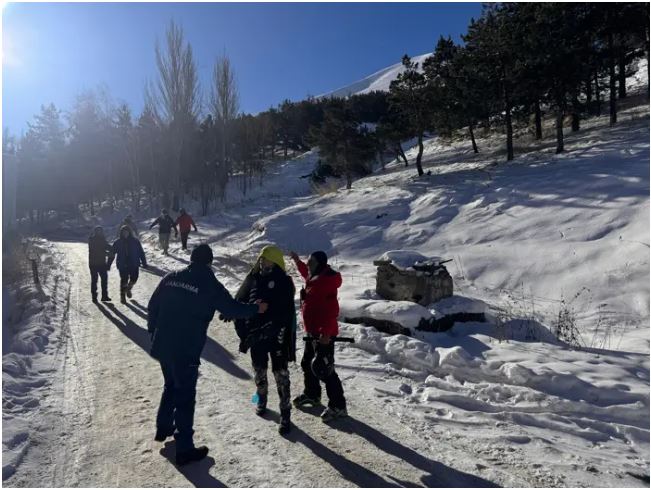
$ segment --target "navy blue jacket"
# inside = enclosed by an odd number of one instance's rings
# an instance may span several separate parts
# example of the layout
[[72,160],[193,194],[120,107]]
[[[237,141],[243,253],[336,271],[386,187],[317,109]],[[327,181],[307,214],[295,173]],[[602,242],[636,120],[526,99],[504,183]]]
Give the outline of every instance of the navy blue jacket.
[[240,303],[233,299],[228,291],[217,279],[209,265],[191,264],[185,268],[167,275],[163,278],[154,292],[148,304],[148,329],[152,337],[151,356],[161,361],[181,361],[198,364],[207,336],[207,330],[216,310],[230,318],[250,318],[257,314],[259,306]]
[[[137,269],[142,262],[143,267],[147,266],[146,258],[141,243],[131,235],[126,238],[120,238],[113,243],[112,248],[113,253],[116,258],[116,265],[118,270],[131,269]],[[112,262],[112,258],[109,263],[109,268]]]

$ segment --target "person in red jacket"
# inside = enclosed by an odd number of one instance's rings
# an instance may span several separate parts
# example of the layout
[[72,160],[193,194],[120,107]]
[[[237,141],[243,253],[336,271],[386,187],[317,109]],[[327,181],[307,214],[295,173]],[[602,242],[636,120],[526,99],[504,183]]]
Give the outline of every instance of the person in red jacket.
[[180,214],[176,221],[176,225],[178,225],[181,237],[182,247],[183,250],[187,250],[187,245],[188,237],[192,227],[194,227],[194,231],[197,232],[198,231],[195,223],[190,215],[186,213],[186,209],[180,208]]
[[[292,401],[296,407],[315,406],[320,405],[321,391],[320,381],[324,381],[328,398],[328,406],[320,416],[325,423],[337,418],[347,416],[346,402],[341,381],[334,369],[334,339],[338,334],[338,322],[339,308],[337,292],[342,283],[341,275],[327,264],[327,255],[320,250],[311,254],[306,265],[295,252],[289,252],[300,274],[306,280],[306,285],[301,291],[301,309],[305,331],[314,340],[306,342],[301,366],[304,374],[304,392]],[[319,367],[324,365],[327,369],[319,369],[316,375],[312,368],[313,359]]]

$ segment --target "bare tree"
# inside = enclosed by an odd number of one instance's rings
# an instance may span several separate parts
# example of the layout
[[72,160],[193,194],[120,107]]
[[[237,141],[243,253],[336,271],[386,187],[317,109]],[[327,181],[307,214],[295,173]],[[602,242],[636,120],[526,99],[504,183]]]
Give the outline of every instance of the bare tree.
[[[231,142],[229,135],[229,130],[239,111],[239,95],[233,69],[229,58],[224,55],[217,59],[214,66],[210,104],[212,110],[218,127],[221,133],[221,160],[220,164],[222,168],[218,175],[223,179],[228,179],[228,175],[231,170],[230,154],[229,149]],[[222,201],[225,199],[224,191],[226,182],[221,182],[219,186],[220,190],[220,197]]]
[[157,41],[155,50],[158,73],[158,79],[155,84],[150,84],[146,89],[146,104],[153,109],[156,119],[169,133],[168,143],[172,146],[170,154],[172,158],[170,171],[168,175],[168,186],[174,191],[174,202],[173,207],[178,208],[181,188],[181,170],[184,147],[189,141],[196,124],[201,105],[200,90],[196,65],[190,44],[185,42],[183,30],[180,26],[171,21],[166,32],[166,44],[164,50]]

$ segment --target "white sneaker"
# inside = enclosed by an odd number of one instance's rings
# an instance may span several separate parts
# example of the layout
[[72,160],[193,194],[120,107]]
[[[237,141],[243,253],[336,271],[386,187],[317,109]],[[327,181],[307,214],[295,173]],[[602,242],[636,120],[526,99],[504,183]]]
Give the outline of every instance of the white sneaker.
[[341,418],[348,416],[347,410],[345,407],[340,409],[328,407],[323,412],[320,417],[323,422],[328,422],[336,419]]

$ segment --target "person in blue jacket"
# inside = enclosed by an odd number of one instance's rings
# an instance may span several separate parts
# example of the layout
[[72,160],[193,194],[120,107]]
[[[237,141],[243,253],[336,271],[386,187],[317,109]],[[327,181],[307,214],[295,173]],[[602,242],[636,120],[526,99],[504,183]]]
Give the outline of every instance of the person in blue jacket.
[[155,440],[161,442],[173,435],[176,442],[176,464],[181,465],[202,459],[208,454],[208,447],[195,447],[193,440],[193,425],[197,379],[201,353],[207,338],[207,330],[216,310],[228,318],[249,318],[266,313],[268,303],[247,304],[236,301],[214,275],[211,266],[213,255],[211,248],[206,243],[193,248],[190,265],[183,269],[167,274],[161,281],[152,295],[148,305],[148,330],[152,336],[151,356],[160,362],[164,380],[164,387],[157,416]]
[[[147,261],[141,243],[132,235],[132,231],[129,226],[125,225],[120,228],[120,238],[115,241],[112,246],[112,250],[120,276],[120,296],[122,304],[126,303],[126,297],[132,298],[132,289],[139,277],[139,267],[142,263],[143,268],[147,268]],[[112,263],[112,258],[108,265],[109,270]]]

